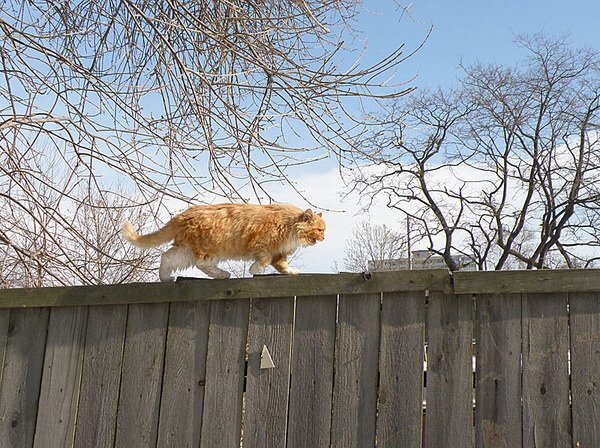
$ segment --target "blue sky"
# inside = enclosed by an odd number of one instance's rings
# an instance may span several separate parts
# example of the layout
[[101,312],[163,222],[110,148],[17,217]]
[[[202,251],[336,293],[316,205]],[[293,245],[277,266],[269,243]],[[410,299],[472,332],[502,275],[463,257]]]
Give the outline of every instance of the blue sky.
[[[600,28],[596,23],[600,14],[600,0],[572,1],[541,0],[531,1],[491,1],[487,0],[471,1],[464,0],[446,1],[438,0],[414,2],[400,18],[402,12],[394,0],[365,0],[357,9],[357,20],[353,25],[358,34],[355,40],[347,40],[347,48],[356,50],[353,56],[358,57],[366,49],[362,63],[366,65],[377,61],[405,42],[407,52],[417,47],[433,26],[430,37],[419,52],[401,66],[395,81],[406,81],[417,76],[409,85],[424,88],[446,87],[456,83],[460,75],[459,63],[498,63],[512,65],[522,60],[524,54],[513,41],[517,35],[543,33],[549,38],[569,33],[573,47],[590,46],[600,49]],[[366,213],[359,209],[360,198],[354,195],[342,201],[339,194],[343,187],[337,167],[330,163],[320,163],[309,168],[303,167],[297,179],[297,185],[315,203],[324,209],[340,210],[344,212],[325,212],[328,228],[326,240],[313,247],[301,250],[300,258],[291,262],[303,272],[331,272],[336,264],[343,271],[344,248],[355,224],[368,216],[374,224],[397,225],[401,216],[378,203]],[[305,206],[288,187],[283,186],[280,191],[274,192],[277,200]],[[348,65],[355,62],[349,58]]]
[[[354,44],[358,55],[366,45],[364,63],[374,62],[405,42],[407,49],[414,49],[433,27],[430,37],[421,50],[402,66],[397,75],[397,81],[406,81],[416,75],[416,79],[410,84],[420,89],[452,86],[460,76],[459,64],[461,60],[467,65],[476,62],[513,65],[522,60],[525,53],[514,43],[515,37],[521,34],[543,33],[547,38],[568,34],[574,47],[591,47],[600,50],[600,28],[597,23],[600,13],[600,0],[572,1],[492,1],[442,0],[414,2],[400,21],[401,12],[393,0],[366,0],[358,9],[358,19],[354,26],[359,35]],[[329,272],[335,264],[343,271],[344,248],[354,225],[367,216],[357,205],[361,198],[353,196],[342,202],[337,192],[343,188],[336,168],[325,171],[316,166],[298,179],[299,185],[313,201],[322,206],[344,211],[344,213],[326,213],[328,228],[326,240],[315,247],[303,249],[299,267],[305,272]],[[380,204],[370,208],[368,214],[373,223],[395,226],[402,217]],[[296,201],[291,196],[288,201]]]
[[461,59],[468,64],[478,60],[484,63],[494,62],[512,64],[518,61],[522,55],[513,41],[516,35],[542,33],[549,37],[568,33],[574,46],[600,47],[600,28],[598,21],[600,14],[600,0],[572,0],[568,1],[546,0],[495,0],[456,0],[452,1],[434,0],[414,2],[399,0],[406,5],[407,11],[400,21],[401,10],[393,0],[366,0],[359,8],[358,20],[354,26],[366,42],[368,58],[381,57],[404,41],[408,48],[415,48],[433,26],[432,34],[422,49],[405,64],[406,73],[399,73],[405,80],[417,73],[417,78],[413,84],[419,87],[433,88],[450,85],[456,81],[459,74],[458,65]]

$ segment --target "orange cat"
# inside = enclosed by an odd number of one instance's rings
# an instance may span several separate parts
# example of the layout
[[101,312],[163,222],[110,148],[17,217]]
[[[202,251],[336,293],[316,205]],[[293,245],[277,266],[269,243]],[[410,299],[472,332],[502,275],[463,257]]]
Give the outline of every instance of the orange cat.
[[124,223],[123,234],[131,244],[141,248],[151,248],[173,240],[175,245],[162,254],[159,275],[161,281],[172,280],[172,272],[179,269],[184,269],[195,266],[211,277],[220,279],[229,278],[230,273],[218,267],[218,262],[226,260],[255,260],[249,270],[252,275],[262,272],[270,263],[278,272],[297,275],[298,271],[288,266],[287,256],[293,253],[298,247],[311,246],[323,240],[326,226],[321,213],[315,214],[309,209],[305,211],[291,205],[270,205],[225,204],[210,206],[195,206],[174,217],[161,229],[147,235],[138,235],[130,223]]

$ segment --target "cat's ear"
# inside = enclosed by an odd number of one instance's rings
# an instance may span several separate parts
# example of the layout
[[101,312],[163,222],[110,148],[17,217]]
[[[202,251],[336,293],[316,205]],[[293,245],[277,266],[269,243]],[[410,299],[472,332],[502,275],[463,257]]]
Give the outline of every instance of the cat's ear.
[[322,212],[320,212],[316,214],[318,215],[316,216],[322,217]]
[[313,217],[313,211],[310,209],[308,209],[304,211],[302,218],[303,221],[308,222],[312,221]]

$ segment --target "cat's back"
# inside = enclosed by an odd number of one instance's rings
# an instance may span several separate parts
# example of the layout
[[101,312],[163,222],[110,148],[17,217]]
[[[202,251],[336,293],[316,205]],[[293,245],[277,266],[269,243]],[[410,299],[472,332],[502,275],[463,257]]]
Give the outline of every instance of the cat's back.
[[301,218],[303,212],[300,208],[286,204],[264,205],[240,204],[220,204],[195,206],[174,217],[171,222],[177,229],[175,240],[175,245],[189,245],[197,254],[209,254],[214,257],[223,259],[232,258],[243,258],[257,251],[276,251],[281,249],[288,241],[295,223]]
[[293,223],[302,216],[303,210],[295,206],[287,204],[257,205],[253,204],[220,204],[216,205],[200,205],[191,207],[173,218],[172,222],[179,227],[191,227],[209,229],[243,229],[249,227],[276,226]]
[[194,219],[229,219],[242,217],[245,218],[254,218],[258,219],[278,215],[282,217],[297,217],[302,215],[303,210],[295,206],[288,204],[278,204],[264,205],[227,203],[229,204],[203,205],[193,206],[175,217],[185,220]]

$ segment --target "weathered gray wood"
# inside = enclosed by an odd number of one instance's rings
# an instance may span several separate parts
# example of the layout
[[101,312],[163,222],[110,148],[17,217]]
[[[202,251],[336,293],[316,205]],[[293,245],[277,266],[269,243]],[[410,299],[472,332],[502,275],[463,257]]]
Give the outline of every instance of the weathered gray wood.
[[375,431],[377,398],[379,336],[380,294],[352,296],[343,295],[339,297],[337,330],[335,352],[335,368],[331,442],[332,447],[367,447],[375,445]]
[[170,311],[164,375],[163,382],[159,428],[158,447],[199,447],[204,391],[209,319],[209,303],[197,302],[189,303],[172,303]]
[[600,293],[578,293],[570,295],[571,364],[571,370],[573,437],[573,447],[600,447],[600,441],[600,301]]
[[422,433],[423,372],[425,323],[425,292],[410,292],[408,293],[384,293],[381,315],[381,335],[379,364],[380,374],[377,425],[377,447],[421,447]]
[[[286,299],[253,299],[252,304],[249,331],[247,380],[243,432],[244,445],[249,447],[276,448],[285,447],[290,373],[290,364],[292,329],[294,310],[294,297]],[[260,369],[263,346],[266,346],[273,360],[274,368]]]
[[288,437],[287,448],[328,447],[330,443],[333,379],[337,296],[318,296],[297,298],[292,353]]
[[571,421],[569,401],[568,348],[567,294],[529,294],[523,296],[523,444],[524,448],[554,447],[552,448],[571,447]]
[[37,412],[37,408],[44,356],[49,311],[46,307],[37,309],[12,310],[10,318],[0,394],[0,446],[8,448],[16,448],[31,447],[33,443]]
[[82,376],[74,448],[108,448],[113,446],[115,435],[123,352],[127,314],[127,305],[89,306],[88,314]]
[[75,432],[75,421],[77,412],[87,316],[88,307],[51,308],[49,321],[44,364],[35,434],[34,447],[54,447],[59,448],[72,446]]
[[472,313],[472,301],[470,296],[455,296],[434,292],[430,294],[427,318],[427,336],[428,340],[427,357],[426,418],[426,438],[429,447],[462,447],[467,448],[473,446],[473,418],[472,395],[473,391],[472,374],[472,337],[473,332]]
[[[81,377],[74,446],[141,446],[239,446],[242,423],[242,394],[248,318],[248,300],[172,303],[167,337],[168,304],[133,305],[125,344],[126,305],[89,307],[88,325],[69,309],[52,309],[49,328],[47,308],[0,310],[0,446],[33,446],[52,446],[70,446],[80,373]],[[334,296],[313,298],[302,296],[322,286],[327,277],[315,276],[298,300],[292,357],[287,447],[325,446],[341,446],[373,446],[377,430],[378,446],[418,446],[420,404],[415,405],[420,389],[422,362],[407,362],[417,358],[422,336],[418,293],[384,292],[380,330],[378,294],[341,296],[335,376],[333,362],[336,310]],[[476,440],[478,446],[528,446],[599,446],[598,419],[600,300],[598,293],[572,293],[569,327],[566,294],[530,294],[520,307],[519,294],[478,296],[476,337],[478,350]],[[201,280],[172,285],[137,285],[139,298],[145,290],[153,300],[164,299],[167,291],[183,291],[185,301],[204,284],[208,289],[201,294],[207,299],[244,296],[259,285],[267,286],[264,310],[257,308],[250,328],[248,384],[243,430],[244,446],[285,446],[286,389],[288,374],[280,370],[279,352],[289,359],[290,298],[279,298],[278,286],[300,288],[282,276],[254,279],[242,283]],[[471,394],[471,297],[433,293],[428,313],[429,375],[426,395],[429,446],[473,446]],[[524,273],[503,276],[502,289],[523,289],[531,277],[533,289],[548,288],[541,283],[563,281],[568,274]],[[265,371],[256,369],[262,338],[266,341],[277,368]],[[571,430],[567,353],[569,328],[571,334],[573,440]],[[211,322],[211,337],[206,336],[207,314],[188,310],[214,307],[221,310]],[[210,364],[205,391],[206,403],[202,405],[203,346]],[[570,278],[563,287],[574,290],[594,288],[592,279],[578,285]],[[377,391],[377,364],[381,374],[376,422],[373,396]],[[393,274],[377,281],[387,288],[400,281]],[[523,326],[523,385],[520,389],[521,322]],[[357,277],[349,274],[345,288],[352,289]],[[224,285],[243,285],[239,290],[218,288]],[[98,289],[73,289],[98,295]],[[456,272],[458,289],[464,279]],[[81,340],[87,341],[81,359]],[[497,277],[484,275],[489,283]],[[524,411],[521,416],[520,390]],[[581,274],[569,271],[576,279]]]
[[135,446],[145,447],[154,446],[157,440],[158,421],[164,358],[165,352],[165,342],[169,305],[165,304],[129,305],[122,369],[122,375],[118,408],[115,447],[129,448]]
[[220,446],[227,447],[239,447],[241,435],[242,405],[246,346],[249,314],[249,300],[216,301],[210,304],[210,317],[204,405],[202,419],[201,448],[211,448]]
[[424,270],[417,271],[379,272],[364,274],[349,273],[331,274],[277,275],[225,280],[205,279],[188,279],[171,283],[147,283],[89,286],[15,289],[0,289],[0,308],[52,306],[68,306],[149,303],[173,301],[184,301],[262,298],[346,294],[424,290],[448,290],[450,286],[450,278],[446,270]]
[[0,383],[1,385],[3,371],[4,361],[7,343],[10,318],[10,312],[9,308],[4,310],[0,310]]
[[497,294],[520,293],[533,293],[584,292],[600,291],[600,270],[586,269],[577,270],[573,269],[557,270],[543,269],[545,270],[493,271],[461,271],[453,273],[454,283],[454,290],[456,294]]
[[[42,288],[0,289],[0,308],[121,304],[132,303],[150,303],[172,301],[239,299],[255,297],[272,298],[282,296],[304,296],[426,290],[451,292],[450,278],[446,270],[414,270],[393,272],[377,272],[366,275],[346,273],[338,274],[308,274],[296,276],[280,275],[228,280],[197,279],[180,281],[174,283],[154,283]],[[454,294],[490,294],[558,292],[600,292],[600,271],[588,269],[576,270],[498,271],[476,272],[462,271],[453,273]]]
[[522,439],[521,410],[521,369],[520,365],[521,347],[521,294],[511,294],[509,295],[479,295],[476,302],[477,324],[475,333],[477,361],[476,388],[476,446],[483,448],[515,448],[521,446]]

